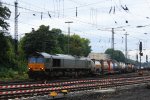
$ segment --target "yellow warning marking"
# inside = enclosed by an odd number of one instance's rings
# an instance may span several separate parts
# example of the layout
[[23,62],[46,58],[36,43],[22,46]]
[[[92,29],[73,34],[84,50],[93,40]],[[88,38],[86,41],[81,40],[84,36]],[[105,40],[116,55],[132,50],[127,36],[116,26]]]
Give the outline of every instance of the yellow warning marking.
[[53,91],[52,93],[51,91],[49,95],[52,97],[56,97],[58,95],[57,92]]
[[68,92],[68,90],[61,90],[61,91],[65,96]]

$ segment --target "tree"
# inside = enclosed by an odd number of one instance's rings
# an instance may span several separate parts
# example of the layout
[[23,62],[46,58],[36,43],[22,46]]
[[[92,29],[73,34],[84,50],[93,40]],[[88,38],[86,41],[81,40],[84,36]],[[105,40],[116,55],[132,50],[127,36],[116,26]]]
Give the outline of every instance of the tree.
[[68,46],[68,36],[64,34],[60,34],[58,38],[58,46],[60,47],[61,51],[58,53],[67,54],[68,52],[68,48],[67,50]]
[[82,44],[83,56],[88,56],[88,55],[91,51],[91,46],[88,45],[90,45],[90,41],[88,39],[82,38],[81,39]]
[[125,62],[125,57],[123,53],[119,50],[107,49],[105,52],[105,53],[110,55],[111,58],[117,61],[121,62]]
[[105,52],[105,53],[110,55],[111,59],[114,59],[114,51],[115,53],[114,49],[107,49]]
[[[7,41],[7,39],[4,33],[4,32],[1,31],[0,34],[0,64],[6,64],[7,59],[6,61],[7,58],[8,60],[7,55],[7,51],[9,47]],[[8,8],[3,6],[1,2],[0,3],[0,27],[3,29],[7,30],[9,25],[8,24],[5,20],[8,20],[10,16],[10,12],[11,13],[9,9]]]
[[0,27],[3,29],[8,30],[9,24],[4,20],[8,20],[10,16],[11,12],[7,7],[3,6],[1,2],[0,3]]
[[3,32],[0,32],[0,64],[6,63],[5,62],[5,61],[7,57],[6,55],[8,48],[7,40],[6,39]]
[[69,46],[70,44],[69,49],[71,50],[69,50],[71,55],[77,55],[78,56],[83,54],[81,41],[80,37],[77,35],[73,35],[72,37],[71,35],[70,42]]
[[55,48],[53,49],[53,53],[64,53],[62,54],[66,53],[66,50],[64,44],[66,44],[66,37],[63,33],[62,35],[62,31],[59,29],[54,28],[49,32],[51,32],[54,38],[53,38],[56,42]]
[[56,54],[60,53],[63,54],[67,54],[68,52],[67,53],[68,42],[68,38],[70,38],[70,54],[73,55],[83,56],[87,56],[90,51],[91,53],[91,47],[89,45],[90,41],[89,40],[84,38],[79,38],[81,37],[77,35],[73,35],[69,37],[67,37],[69,36],[61,33],[63,32],[59,29],[55,29],[49,30],[49,26],[47,26],[41,25],[38,30],[35,30],[29,33],[25,33],[27,34],[22,38],[20,42],[22,46],[20,46],[24,51],[26,55],[29,55],[35,52],[46,52],[52,54]]
[[24,37],[22,45],[23,49],[27,55],[29,55],[35,52],[44,52],[51,53],[51,54],[55,53],[55,49],[57,45],[57,35],[56,37],[55,32],[49,31],[49,26],[47,26],[41,25],[37,31],[33,31],[29,33],[26,33],[25,37]]
[[90,41],[89,40],[84,38],[80,38],[80,36],[78,35],[72,35],[70,39],[70,46],[68,46],[72,49],[70,49],[70,53],[73,55],[82,56],[87,56],[91,51],[91,46],[89,46]]

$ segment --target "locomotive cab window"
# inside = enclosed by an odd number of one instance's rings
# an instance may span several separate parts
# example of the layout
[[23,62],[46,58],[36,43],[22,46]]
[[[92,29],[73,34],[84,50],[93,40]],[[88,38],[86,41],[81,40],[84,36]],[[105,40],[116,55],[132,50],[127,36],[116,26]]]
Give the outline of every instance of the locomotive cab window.
[[31,57],[30,59],[29,57],[29,63],[36,63],[36,58],[35,57]]
[[60,59],[53,59],[53,67],[60,67]]
[[37,63],[43,63],[44,62],[44,58],[37,58]]

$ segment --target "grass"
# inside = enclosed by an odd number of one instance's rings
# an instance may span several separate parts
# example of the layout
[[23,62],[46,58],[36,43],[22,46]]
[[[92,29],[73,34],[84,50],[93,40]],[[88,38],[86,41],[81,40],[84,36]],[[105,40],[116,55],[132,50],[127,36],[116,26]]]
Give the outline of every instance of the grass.
[[24,80],[28,79],[28,74],[25,72],[21,72],[21,73],[17,71],[15,71],[11,69],[2,69],[0,72],[0,81],[9,81],[14,80],[12,81],[19,80]]

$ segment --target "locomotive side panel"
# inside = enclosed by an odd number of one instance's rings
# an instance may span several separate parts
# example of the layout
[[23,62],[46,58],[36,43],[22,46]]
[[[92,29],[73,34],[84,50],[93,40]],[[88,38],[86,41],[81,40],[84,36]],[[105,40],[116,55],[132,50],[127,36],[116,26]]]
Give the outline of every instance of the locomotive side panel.
[[75,64],[75,60],[71,59],[72,60],[68,59],[64,59],[62,60],[63,62],[64,67],[63,65],[62,68],[74,68]]
[[75,68],[87,68],[88,66],[87,67],[87,62],[84,60],[79,60],[81,59],[77,60],[76,59],[76,64]]

